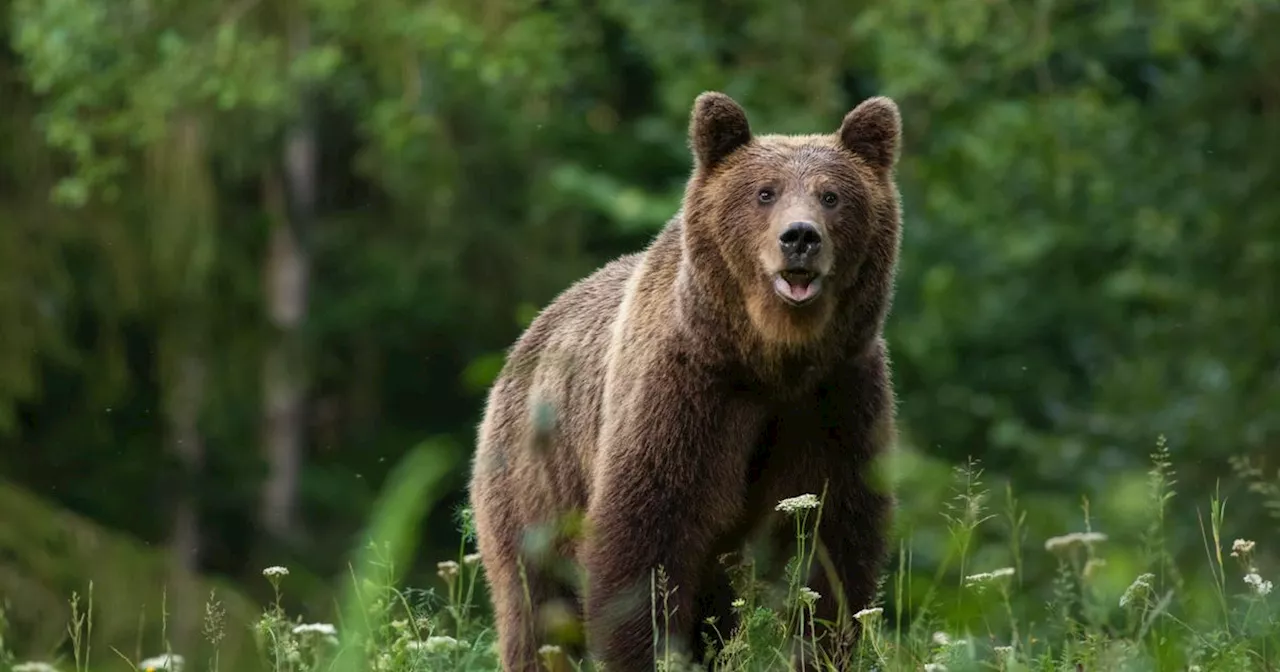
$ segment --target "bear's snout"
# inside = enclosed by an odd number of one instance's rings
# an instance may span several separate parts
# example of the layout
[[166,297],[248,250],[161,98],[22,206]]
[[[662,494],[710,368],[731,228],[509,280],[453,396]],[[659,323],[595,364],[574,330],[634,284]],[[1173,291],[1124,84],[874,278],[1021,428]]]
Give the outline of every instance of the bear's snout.
[[779,236],[779,243],[785,270],[811,270],[822,246],[822,235],[817,226],[809,221],[797,221],[789,224]]

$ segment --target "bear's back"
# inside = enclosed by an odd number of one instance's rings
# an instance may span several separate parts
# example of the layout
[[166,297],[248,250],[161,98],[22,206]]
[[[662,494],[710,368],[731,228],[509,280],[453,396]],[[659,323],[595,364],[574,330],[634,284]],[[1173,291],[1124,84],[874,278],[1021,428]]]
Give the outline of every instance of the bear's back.
[[492,388],[477,447],[477,481],[513,489],[504,496],[529,499],[518,504],[519,517],[585,506],[589,483],[589,465],[599,433],[602,396],[610,338],[628,283],[645,253],[633,253],[613,260],[564,290],[540,312],[512,347],[503,368]]

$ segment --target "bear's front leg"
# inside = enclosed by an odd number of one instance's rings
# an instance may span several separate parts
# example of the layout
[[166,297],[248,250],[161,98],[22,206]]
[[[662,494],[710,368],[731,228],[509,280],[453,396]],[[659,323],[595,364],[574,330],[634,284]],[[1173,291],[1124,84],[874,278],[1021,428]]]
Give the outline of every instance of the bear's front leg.
[[[887,557],[887,538],[893,499],[867,471],[873,468],[873,463],[839,459],[824,459],[807,449],[801,451],[809,460],[797,456],[794,465],[804,467],[804,474],[790,470],[785,481],[786,488],[773,491],[775,501],[806,493],[821,495],[825,491],[817,534],[818,545],[803,584],[818,593],[812,625],[807,616],[803,624],[803,640],[795,643],[806,650],[803,657],[809,669],[852,670],[850,658],[863,628],[853,615],[870,606],[876,595]],[[774,547],[784,561],[797,552],[795,524],[787,516],[774,532]],[[811,646],[816,641],[821,651],[823,660],[816,660]],[[811,541],[814,516],[811,511],[806,527]],[[797,647],[793,652],[798,658],[802,655]]]
[[[849,659],[862,630],[862,623],[853,616],[869,606],[875,598],[887,557],[887,538],[893,500],[891,494],[880,490],[880,484],[861,470],[871,468],[870,463],[853,473],[832,470],[818,528],[819,553],[826,558],[815,557],[809,584],[819,595],[815,611],[818,632],[809,632],[810,642],[816,634],[835,669],[851,669]],[[835,625],[835,629],[824,626],[823,622]]]
[[861,622],[852,616],[872,605],[885,567],[894,498],[884,467],[896,435],[892,394],[884,353],[882,349],[852,369],[826,389],[819,403],[825,437],[810,445],[816,473],[824,474],[826,493],[817,538],[828,562],[814,562],[813,586],[819,594],[816,617],[839,625],[826,643],[837,669],[847,669],[853,646],[861,632]]
[[[849,659],[862,627],[852,615],[872,605],[885,566],[894,496],[880,470],[895,438],[895,427],[892,395],[883,348],[863,360],[847,364],[824,382],[806,404],[797,404],[780,415],[773,434],[768,437],[774,447],[766,470],[770,484],[768,491],[772,502],[804,494],[825,495],[817,532],[819,550],[804,584],[820,594],[815,606],[814,633],[805,622],[805,641],[812,643],[816,639],[823,655],[835,669],[851,669]],[[794,522],[785,517],[775,532],[775,547],[785,559],[796,552]],[[815,663],[810,651],[805,662]]]
[[[712,587],[700,585],[717,537],[727,531],[743,513],[747,457],[760,426],[760,413],[747,403],[734,401],[726,391],[691,384],[668,374],[635,380],[608,420],[603,444],[596,458],[596,473],[587,519],[588,529],[582,556],[587,576],[585,617],[590,655],[610,672],[653,670],[655,656],[669,650],[693,651],[698,592]],[[665,591],[658,581],[659,567],[665,577]]]

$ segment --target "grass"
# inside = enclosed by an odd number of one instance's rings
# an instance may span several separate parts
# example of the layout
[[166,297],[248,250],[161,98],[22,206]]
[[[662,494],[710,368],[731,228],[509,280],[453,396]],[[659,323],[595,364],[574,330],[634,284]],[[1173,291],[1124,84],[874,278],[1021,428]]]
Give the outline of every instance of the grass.
[[[851,614],[865,627],[850,670],[1218,670],[1274,670],[1279,639],[1267,570],[1258,566],[1264,544],[1228,536],[1228,503],[1216,494],[1193,512],[1202,552],[1195,564],[1170,551],[1177,480],[1166,444],[1159,441],[1142,484],[1140,514],[1123,539],[1100,531],[1093,503],[1081,500],[1076,531],[1043,535],[1010,484],[1005,484],[998,511],[980,465],[973,460],[952,470],[951,487],[941,511],[911,522],[883,584],[880,601]],[[73,596],[66,655],[49,663],[16,661],[5,644],[5,618],[0,610],[0,671],[174,669],[221,671],[222,644],[231,628],[250,629],[263,668],[274,672],[498,670],[494,630],[484,598],[481,563],[469,549],[473,540],[470,518],[463,511],[457,557],[439,562],[433,584],[421,589],[403,588],[400,568],[411,555],[414,526],[433,501],[423,493],[448,469],[423,447],[394,476],[365,544],[353,564],[335,624],[307,622],[286,612],[279,597],[290,588],[288,568],[266,568],[263,574],[278,596],[252,623],[229,623],[215,595],[205,605],[202,654],[184,657],[162,648],[148,661],[88,647],[93,621],[93,593]],[[800,493],[778,506],[796,525],[796,551],[779,586],[761,584],[749,562],[733,567],[740,626],[731,632],[716,631],[715,656],[702,667],[655,645],[655,669],[776,670],[800,662],[791,651],[830,663],[826,642],[808,642],[808,649],[792,646],[814,619],[815,593],[800,581],[819,555],[813,532],[822,514],[822,493]],[[669,618],[670,587],[659,567],[651,581],[651,621],[660,630]],[[1246,464],[1236,470],[1274,507],[1256,469]],[[548,667],[566,664],[556,646],[542,649]],[[929,573],[914,563],[925,553]]]

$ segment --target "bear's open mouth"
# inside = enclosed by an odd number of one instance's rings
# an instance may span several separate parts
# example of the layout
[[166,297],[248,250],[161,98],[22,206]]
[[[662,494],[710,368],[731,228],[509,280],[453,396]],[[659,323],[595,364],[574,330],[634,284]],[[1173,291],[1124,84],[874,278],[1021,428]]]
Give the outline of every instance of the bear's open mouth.
[[804,270],[785,270],[775,275],[773,282],[774,290],[781,298],[794,305],[802,305],[814,299],[820,291],[822,278],[815,272]]

